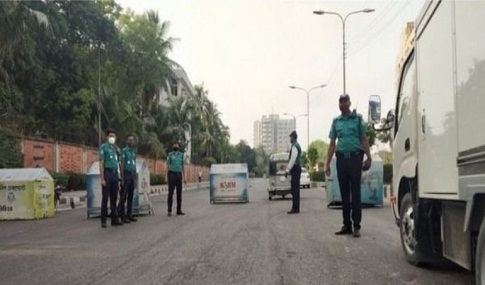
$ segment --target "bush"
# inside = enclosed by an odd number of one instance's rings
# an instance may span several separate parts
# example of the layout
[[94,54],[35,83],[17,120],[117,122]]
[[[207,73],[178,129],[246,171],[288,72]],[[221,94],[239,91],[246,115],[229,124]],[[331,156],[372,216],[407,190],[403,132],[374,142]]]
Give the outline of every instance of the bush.
[[150,173],[150,184],[153,185],[159,185],[166,184],[165,177],[165,175],[155,174]]
[[52,178],[54,179],[54,183],[57,185],[58,184],[67,188],[69,177],[70,176],[66,174],[56,173],[51,173]]
[[310,177],[311,181],[320,182],[325,182],[325,172],[323,171],[312,171],[314,172],[310,172]]
[[74,191],[81,190],[85,190],[86,188],[86,175],[82,173],[68,172],[66,174],[68,177],[66,188],[68,190]]
[[23,167],[23,155],[20,147],[20,143],[18,139],[8,135],[5,131],[0,129],[0,168],[19,168]]
[[383,173],[383,178],[384,184],[392,184],[393,170],[393,165],[391,164],[384,164]]

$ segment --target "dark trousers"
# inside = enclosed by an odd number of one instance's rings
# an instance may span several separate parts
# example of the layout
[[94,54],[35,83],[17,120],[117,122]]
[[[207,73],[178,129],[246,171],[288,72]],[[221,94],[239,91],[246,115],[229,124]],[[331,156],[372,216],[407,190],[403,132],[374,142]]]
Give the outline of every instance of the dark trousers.
[[[130,172],[124,172],[124,177],[123,179],[124,185],[121,189],[120,193],[120,197],[119,208],[118,206],[119,213],[122,218],[131,217],[132,217],[132,209],[135,183],[134,174]],[[126,207],[126,213],[125,210],[125,204],[127,204]]]
[[169,171],[168,177],[169,189],[167,204],[168,208],[168,212],[172,212],[173,197],[174,191],[176,188],[177,198],[177,212],[181,212],[182,198],[182,173],[180,172],[175,172]]
[[111,217],[112,221],[116,220],[117,216],[117,209],[116,205],[119,188],[118,172],[111,172],[104,171],[104,178],[107,186],[102,187],[102,194],[101,217],[101,221],[106,222],[107,216],[107,212],[108,197],[110,201]]
[[291,185],[292,205],[292,210],[294,210],[299,211],[300,207],[300,188],[301,170],[301,166],[299,165],[294,165],[290,172],[291,178]]
[[342,202],[343,220],[343,225],[349,229],[352,229],[352,221],[353,223],[354,229],[360,229],[360,225],[362,216],[361,205],[361,179],[363,159],[363,155],[359,154],[351,157],[341,157],[337,156],[337,172]]

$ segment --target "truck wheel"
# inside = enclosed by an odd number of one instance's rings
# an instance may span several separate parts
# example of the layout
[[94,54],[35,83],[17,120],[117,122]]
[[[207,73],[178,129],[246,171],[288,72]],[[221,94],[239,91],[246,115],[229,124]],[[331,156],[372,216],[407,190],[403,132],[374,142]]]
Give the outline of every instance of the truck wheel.
[[401,205],[400,214],[401,219],[400,228],[400,234],[402,246],[407,260],[410,263],[414,265],[420,265],[420,260],[418,259],[418,255],[416,251],[417,246],[416,233],[416,228],[414,212],[414,207],[411,196],[411,192],[404,195]]
[[270,194],[268,197],[269,200],[272,200],[272,196]]
[[480,229],[477,241],[477,247],[475,261],[475,274],[476,284],[485,284],[485,219],[483,219]]

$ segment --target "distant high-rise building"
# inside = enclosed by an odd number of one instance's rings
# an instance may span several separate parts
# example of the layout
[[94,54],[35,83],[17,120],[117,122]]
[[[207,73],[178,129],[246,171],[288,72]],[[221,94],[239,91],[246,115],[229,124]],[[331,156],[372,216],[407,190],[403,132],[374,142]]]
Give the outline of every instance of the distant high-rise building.
[[255,148],[259,147],[262,143],[262,130],[261,121],[259,120],[257,121],[255,121],[253,127],[253,138],[254,148]]
[[280,119],[278,115],[270,115],[266,116],[263,116],[261,120],[254,123],[254,146],[256,147],[262,145],[265,151],[270,154],[272,153],[283,152],[289,151],[290,140],[289,139],[289,135],[292,131],[296,129],[296,124],[295,120],[291,119]]

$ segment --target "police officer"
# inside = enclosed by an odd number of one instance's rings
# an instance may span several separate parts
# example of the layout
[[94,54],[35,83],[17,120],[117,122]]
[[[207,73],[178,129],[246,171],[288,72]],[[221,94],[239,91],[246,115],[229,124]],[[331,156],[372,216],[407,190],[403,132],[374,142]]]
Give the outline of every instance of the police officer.
[[108,197],[110,201],[111,217],[111,225],[117,226],[123,224],[118,220],[117,213],[117,207],[116,207],[119,188],[118,163],[118,149],[115,143],[116,139],[115,130],[109,129],[105,132],[108,138],[107,142],[100,146],[100,174],[102,189],[101,221],[102,228],[106,228],[107,210]]
[[[134,137],[131,133],[126,136],[126,145],[122,151],[122,158],[121,169],[123,185],[120,195],[119,212],[121,217],[121,221],[124,223],[136,222],[138,220],[132,216],[132,208],[134,192],[135,181],[136,171],[136,152],[134,148]],[[127,204],[126,207],[126,213],[125,210],[125,204]]]
[[184,171],[184,154],[179,151],[179,147],[178,143],[173,143],[173,151],[169,152],[167,159],[167,166],[168,172],[167,176],[169,187],[168,202],[167,200],[168,208],[168,216],[171,216],[174,190],[176,189],[177,197],[177,215],[186,215],[181,211],[182,197],[182,181],[186,183]]
[[366,154],[365,167],[370,167],[371,163],[371,158],[368,140],[366,136],[366,129],[361,116],[350,110],[351,102],[348,94],[342,94],[339,99],[339,106],[341,114],[333,120],[329,134],[330,141],[330,145],[327,152],[326,171],[327,176],[331,175],[330,164],[335,151],[337,162],[337,173],[340,189],[342,201],[343,221],[343,226],[340,231],[336,232],[335,235],[353,234],[354,237],[360,237],[361,221],[361,176],[363,165],[363,155]]
[[301,167],[301,148],[297,140],[297,135],[296,131],[291,131],[290,137],[291,147],[289,157],[289,162],[286,169],[286,174],[291,174],[291,187],[292,203],[292,207],[288,214],[295,214],[300,212],[300,189]]

